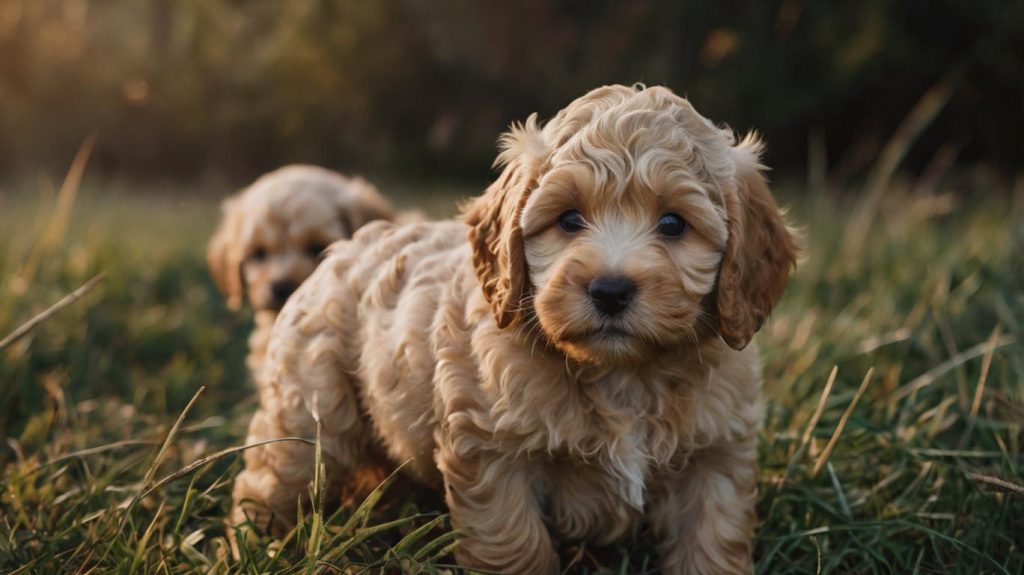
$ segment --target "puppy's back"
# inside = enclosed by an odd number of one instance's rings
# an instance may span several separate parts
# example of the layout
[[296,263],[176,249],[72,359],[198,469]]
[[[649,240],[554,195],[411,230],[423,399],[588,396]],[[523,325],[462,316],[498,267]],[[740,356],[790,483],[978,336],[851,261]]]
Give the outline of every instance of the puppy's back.
[[[384,439],[393,461],[414,460],[413,469],[428,479],[435,473],[432,461],[434,420],[432,382],[436,362],[430,344],[435,319],[455,275],[470,272],[467,228],[461,223],[449,221],[400,225],[378,221],[359,230],[352,239],[333,243],[321,265],[288,301],[275,324],[268,350],[267,372],[269,392],[280,395],[273,401],[304,402],[333,434],[366,426],[365,409],[372,417],[375,435]],[[351,445],[324,443],[325,454],[345,461],[358,456]],[[368,433],[360,444],[365,448],[373,441]],[[292,429],[296,433],[315,433],[315,424],[312,429]]]

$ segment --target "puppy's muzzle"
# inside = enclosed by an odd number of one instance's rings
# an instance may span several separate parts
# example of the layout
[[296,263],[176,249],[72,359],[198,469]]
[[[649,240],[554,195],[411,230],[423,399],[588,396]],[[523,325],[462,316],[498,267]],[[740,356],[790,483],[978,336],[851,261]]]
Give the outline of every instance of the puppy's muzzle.
[[627,309],[636,294],[636,284],[626,277],[600,277],[592,280],[588,287],[588,293],[593,304],[598,311],[607,316],[615,316]]
[[275,307],[279,308],[283,306],[292,293],[297,289],[298,283],[288,280],[282,281],[273,282],[270,287],[272,297],[274,301]]

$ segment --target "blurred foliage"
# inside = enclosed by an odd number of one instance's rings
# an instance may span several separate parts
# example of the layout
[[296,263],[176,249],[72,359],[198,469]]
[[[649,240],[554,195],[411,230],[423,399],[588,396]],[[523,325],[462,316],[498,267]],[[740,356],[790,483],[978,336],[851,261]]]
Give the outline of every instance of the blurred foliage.
[[1024,161],[1020,138],[1024,124],[1024,8],[1019,0],[923,0],[858,2],[782,0],[584,2],[579,0],[499,2],[386,0],[367,2],[351,0],[0,0],[0,171],[8,173],[64,164],[88,133],[99,134],[94,166],[108,173],[187,179],[206,172],[245,177],[285,162],[306,161],[388,175],[483,177],[494,154],[494,140],[507,124],[537,110],[545,118],[588,89],[608,82],[665,84],[690,97],[704,114],[742,129],[758,128],[768,137],[770,165],[795,172],[812,154],[840,184],[861,176],[913,104],[952,69],[964,70],[951,99],[910,152],[907,167],[918,172],[943,172],[953,162],[994,167],[1010,177]]

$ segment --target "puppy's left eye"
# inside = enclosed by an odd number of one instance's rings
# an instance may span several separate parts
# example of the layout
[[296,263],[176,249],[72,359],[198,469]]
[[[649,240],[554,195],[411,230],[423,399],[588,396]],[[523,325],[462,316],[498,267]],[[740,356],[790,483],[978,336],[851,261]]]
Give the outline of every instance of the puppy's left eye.
[[677,214],[671,213],[661,215],[657,227],[658,233],[664,236],[673,238],[681,236],[686,230],[688,226],[685,220]]
[[314,259],[319,259],[323,254],[327,247],[327,245],[322,243],[312,243],[306,246],[306,251],[307,255]]
[[586,227],[586,222],[579,210],[572,209],[563,213],[558,217],[557,224],[564,232],[571,234],[577,233]]

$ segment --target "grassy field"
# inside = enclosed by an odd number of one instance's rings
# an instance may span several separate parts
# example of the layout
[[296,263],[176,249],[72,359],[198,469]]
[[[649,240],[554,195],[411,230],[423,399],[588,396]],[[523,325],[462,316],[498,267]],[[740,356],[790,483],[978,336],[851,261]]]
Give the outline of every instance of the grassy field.
[[[203,266],[204,244],[217,218],[217,204],[195,193],[131,194],[86,186],[77,199],[73,180],[62,193],[37,185],[0,194],[0,338],[100,272],[107,273],[99,287],[0,353],[0,573],[215,573],[410,572],[443,570],[454,536],[436,499],[416,496],[399,480],[359,506],[324,516],[315,509],[285,541],[243,537],[233,554],[223,519],[229,507],[231,479],[240,469],[239,447],[254,401],[242,367],[250,318],[226,311]],[[804,227],[809,251],[783,301],[760,336],[769,404],[760,455],[759,527],[755,551],[760,573],[1024,573],[1024,194],[996,199],[914,195],[894,188],[863,218],[871,227],[850,229],[846,223],[859,206],[838,204],[818,195],[786,193],[793,220]],[[654,572],[649,534],[641,530],[632,542],[610,549],[567,547],[562,562],[578,573]],[[452,194],[436,192],[427,208],[436,215],[450,210]]]

